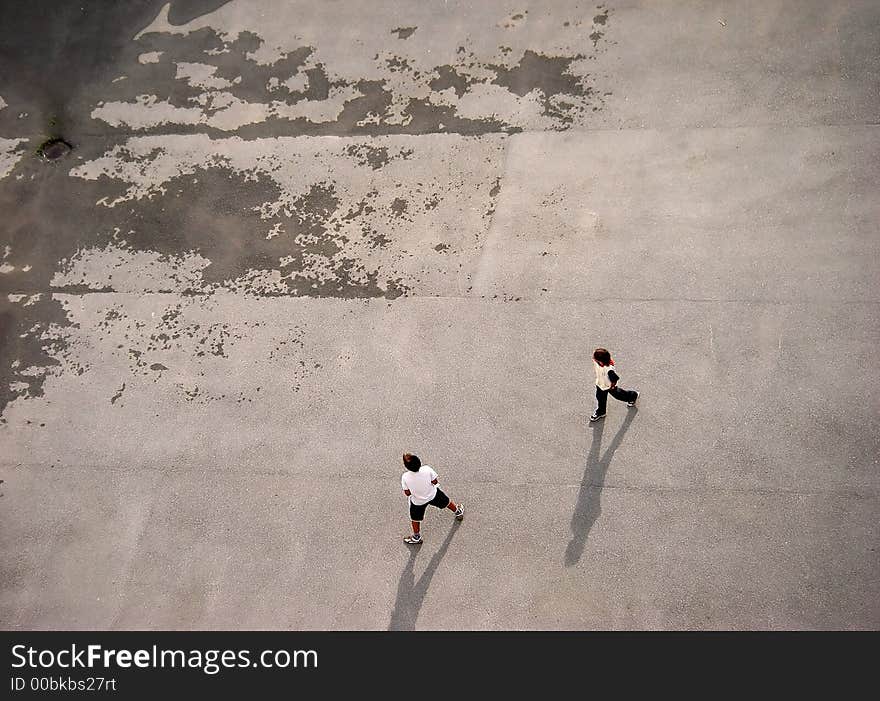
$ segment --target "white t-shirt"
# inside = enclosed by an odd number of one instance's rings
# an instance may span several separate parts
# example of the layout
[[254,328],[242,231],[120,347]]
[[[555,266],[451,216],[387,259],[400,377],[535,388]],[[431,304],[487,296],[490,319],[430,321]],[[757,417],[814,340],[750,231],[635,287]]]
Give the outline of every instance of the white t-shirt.
[[600,366],[594,359],[593,361],[596,378],[596,385],[603,390],[609,390],[613,380],[609,377],[609,373],[615,371],[615,366],[611,365],[605,366]]
[[415,505],[421,505],[429,503],[436,495],[438,487],[431,482],[439,477],[437,474],[430,466],[422,465],[417,472],[408,470],[403,473],[401,480],[402,489],[410,491],[410,501]]

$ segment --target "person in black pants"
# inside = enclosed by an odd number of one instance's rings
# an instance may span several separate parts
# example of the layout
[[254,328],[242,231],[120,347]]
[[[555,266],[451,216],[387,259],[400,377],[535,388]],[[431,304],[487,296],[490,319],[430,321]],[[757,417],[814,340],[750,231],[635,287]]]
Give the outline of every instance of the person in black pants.
[[626,390],[618,387],[617,384],[620,379],[614,368],[614,363],[608,350],[603,348],[596,348],[592,356],[596,377],[596,389],[597,407],[590,419],[592,423],[606,416],[607,397],[609,393],[616,399],[627,403],[629,407],[634,407],[639,396],[639,392],[635,390]]

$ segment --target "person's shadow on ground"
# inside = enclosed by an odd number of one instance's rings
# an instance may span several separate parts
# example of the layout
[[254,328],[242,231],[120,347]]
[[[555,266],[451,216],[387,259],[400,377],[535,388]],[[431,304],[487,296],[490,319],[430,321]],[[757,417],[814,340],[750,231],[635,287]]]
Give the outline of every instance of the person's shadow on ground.
[[606,419],[602,419],[594,428],[592,442],[587,459],[587,463],[571,522],[572,538],[567,547],[564,562],[565,566],[572,566],[581,559],[590,530],[601,513],[601,495],[607,470],[615,451],[619,446],[627,430],[638,412],[637,407],[628,408],[626,417],[605,452],[600,458],[601,445]]
[[408,561],[400,577],[395,605],[388,628],[388,630],[415,630],[416,621],[432,578],[439,566],[448,549],[453,537],[462,523],[456,520],[451,527],[445,539],[438,550],[432,557],[425,570],[416,583],[414,575],[414,565],[420,549],[425,546],[408,546],[410,550]]

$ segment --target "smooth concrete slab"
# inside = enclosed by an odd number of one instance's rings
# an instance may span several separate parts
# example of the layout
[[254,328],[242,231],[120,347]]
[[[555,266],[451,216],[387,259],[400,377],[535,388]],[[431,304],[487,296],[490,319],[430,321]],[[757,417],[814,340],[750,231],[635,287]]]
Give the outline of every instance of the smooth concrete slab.
[[[291,474],[345,474],[356,462],[358,472],[390,475],[392,492],[402,445],[431,451],[455,470],[488,472],[496,479],[567,479],[586,447],[586,420],[595,403],[590,351],[599,339],[615,338],[622,350],[616,354],[623,385],[642,390],[640,429],[627,438],[621,468],[632,481],[667,487],[710,486],[816,492],[877,489],[875,438],[877,385],[869,367],[878,336],[872,304],[803,305],[682,302],[509,302],[427,298],[385,301],[258,299],[216,295],[207,299],[154,295],[127,298],[115,293],[65,297],[74,325],[62,366],[45,381],[47,396],[76,398],[78,412],[63,402],[23,400],[8,407],[3,451],[9,461],[53,464],[166,465],[168,469],[272,469]],[[841,352],[853,368],[866,368],[860,380],[828,391],[829,374]],[[179,333],[179,344],[165,350],[156,336]],[[222,340],[223,356],[198,352]],[[610,411],[624,414],[625,407],[612,400]],[[167,322],[169,310],[180,312],[176,323]]]
[[[55,527],[51,532],[4,531],[4,545],[21,540],[33,546],[20,569],[41,574],[40,597],[3,594],[8,628],[129,628],[410,629],[731,628],[861,628],[877,616],[878,587],[873,576],[877,499],[732,490],[600,488],[622,459],[612,445],[623,423],[611,420],[591,433],[603,448],[590,450],[567,481],[523,485],[445,477],[442,484],[469,509],[464,522],[457,526],[449,513],[430,512],[424,525],[425,545],[408,552],[399,539],[406,532],[405,509],[384,478],[361,477],[356,498],[343,506],[337,491],[350,480],[314,480],[269,473],[212,472],[209,480],[195,480],[192,473],[140,470],[139,486],[118,473],[104,470],[100,488],[92,481],[93,469],[29,469],[19,488],[36,489],[27,479],[54,486],[42,516]],[[25,519],[13,506],[14,524]]]
[[[402,626],[490,628],[623,627],[863,627],[876,614],[871,593],[878,490],[869,383],[828,396],[824,366],[834,362],[807,352],[818,335],[853,359],[868,355],[877,338],[852,332],[833,336],[843,305],[813,308],[721,303],[511,303],[432,299],[380,302],[241,299],[233,294],[225,302],[193,300],[183,319],[244,319],[228,328],[224,358],[186,365],[192,387],[181,380],[180,355],[153,351],[143,363],[159,362],[168,370],[132,373],[129,345],[103,356],[71,339],[68,362],[90,367],[81,375],[63,372],[48,396],[78,398],[86,412],[16,404],[6,413],[17,440],[4,453],[22,463],[5,468],[13,522],[30,523],[28,537],[10,531],[7,552],[27,551],[16,592],[38,589],[49,571],[55,605],[8,599],[5,617],[27,628],[53,624],[134,627],[363,627]],[[468,517],[442,556],[447,575],[428,565],[431,595],[416,561],[410,574],[401,537],[408,525],[399,488],[399,451],[415,450],[439,470],[451,495],[468,503]],[[641,356],[618,356],[622,373],[644,392],[638,411],[612,402],[606,426],[586,423],[592,404],[585,334],[611,334],[622,311],[630,321],[624,347],[639,347]],[[96,338],[119,294],[77,296],[74,317],[84,340]],[[110,339],[164,312],[160,295],[128,300]],[[290,357],[272,357],[281,340],[299,337],[311,369],[295,385],[277,382],[291,371]],[[81,567],[87,567],[98,594],[59,614]],[[34,489],[64,496],[42,505],[40,532],[20,509]],[[436,512],[425,526],[433,544],[443,522]],[[577,594],[598,598],[582,605],[550,603]],[[667,352],[688,369],[687,376],[668,372]],[[861,424],[840,420],[862,402]],[[458,609],[457,618],[434,599],[436,591]],[[774,375],[797,378],[798,387],[779,387]],[[719,320],[714,336],[698,324],[708,317]],[[390,577],[391,562],[403,568],[403,584]],[[413,576],[412,594],[391,594]],[[590,561],[584,580],[567,573]],[[306,319],[299,333],[290,326],[295,313]],[[414,613],[419,595],[427,611]],[[529,576],[505,577],[504,568]]]
[[800,2],[796,0],[747,0],[743,2],[684,2],[662,3],[638,1],[611,4],[609,35],[619,42],[596,57],[596,69],[613,78],[613,92],[604,105],[600,121],[612,128],[646,128],[842,124],[877,124],[877,76],[880,69],[880,48],[876,40],[876,28],[880,20],[880,7],[870,0],[847,2]]
[[503,190],[474,283],[474,291],[483,295],[518,296],[541,294],[560,297],[804,301],[833,300],[876,301],[876,260],[880,255],[876,226],[880,213],[875,187],[880,177],[880,142],[876,126],[855,127],[658,130],[516,135],[510,139]]

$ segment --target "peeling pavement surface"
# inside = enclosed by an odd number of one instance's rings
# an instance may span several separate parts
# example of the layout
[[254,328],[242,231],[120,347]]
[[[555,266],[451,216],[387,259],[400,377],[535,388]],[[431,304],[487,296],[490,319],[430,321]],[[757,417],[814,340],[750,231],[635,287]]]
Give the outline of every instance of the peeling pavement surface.
[[[95,0],[45,8],[41,2],[11,4],[0,27],[0,355],[0,620],[4,629],[780,629],[876,629],[880,624],[880,523],[877,223],[880,219],[880,6],[871,2],[573,2],[283,2],[272,0],[101,3]],[[399,492],[400,454],[408,449],[437,469],[444,489],[469,509],[462,526],[429,512],[421,549],[406,551],[407,507]],[[593,426],[592,347],[610,347],[625,384],[643,392],[637,411],[611,401],[607,419]],[[62,136],[74,149],[54,162],[38,155],[41,143]]]

